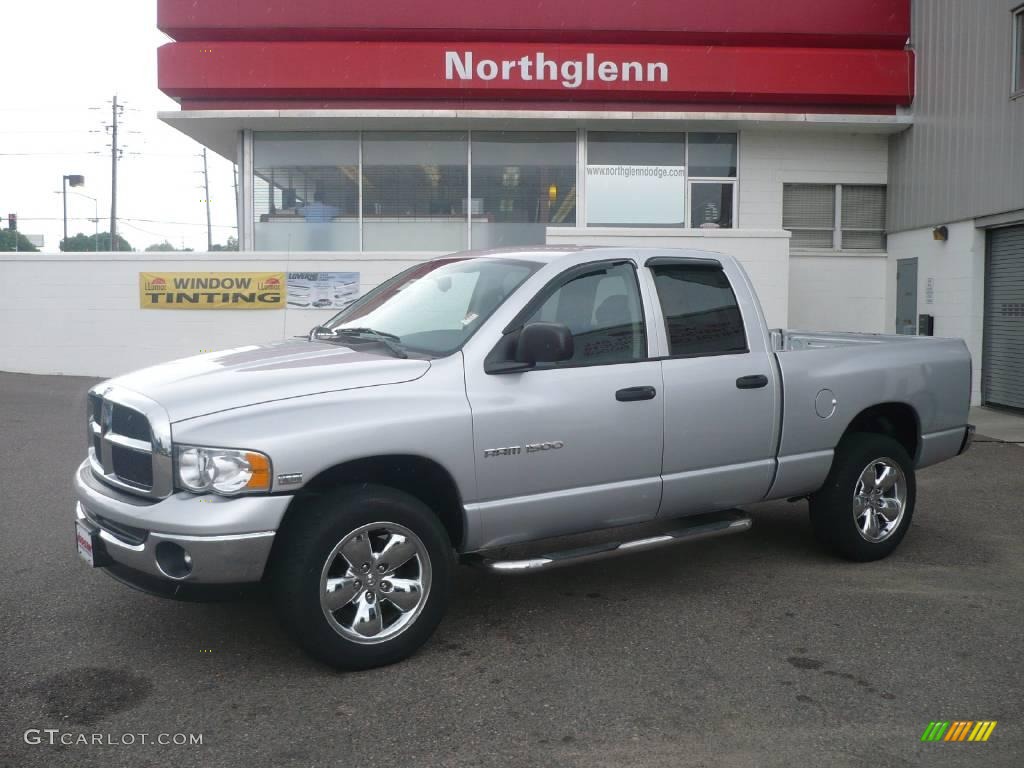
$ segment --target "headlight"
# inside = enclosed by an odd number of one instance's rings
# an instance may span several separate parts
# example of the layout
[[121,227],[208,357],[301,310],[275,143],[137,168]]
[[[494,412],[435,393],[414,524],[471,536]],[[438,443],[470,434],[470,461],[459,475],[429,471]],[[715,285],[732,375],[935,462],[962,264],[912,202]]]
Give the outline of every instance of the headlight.
[[224,495],[269,491],[271,479],[270,460],[265,454],[253,451],[185,446],[178,446],[176,452],[176,471],[179,485],[186,490],[196,493],[211,492]]

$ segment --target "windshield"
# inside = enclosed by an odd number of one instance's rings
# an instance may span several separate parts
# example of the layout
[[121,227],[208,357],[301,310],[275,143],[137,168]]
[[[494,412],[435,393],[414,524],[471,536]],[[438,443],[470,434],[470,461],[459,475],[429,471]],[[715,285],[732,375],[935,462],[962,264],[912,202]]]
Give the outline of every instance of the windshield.
[[460,348],[482,324],[540,265],[528,262],[504,259],[455,257],[435,260],[413,267],[382,284],[331,319],[325,326],[346,343],[357,337],[370,341],[385,337],[404,350],[436,357],[448,355]]

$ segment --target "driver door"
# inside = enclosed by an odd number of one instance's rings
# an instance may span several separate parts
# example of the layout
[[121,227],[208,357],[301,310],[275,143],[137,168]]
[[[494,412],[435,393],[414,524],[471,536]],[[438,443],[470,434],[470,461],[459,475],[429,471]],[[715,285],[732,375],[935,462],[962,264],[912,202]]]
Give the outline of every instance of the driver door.
[[525,322],[560,322],[573,334],[575,352],[572,359],[514,373],[488,374],[479,363],[466,368],[467,393],[472,411],[479,502],[468,506],[479,517],[483,532],[481,548],[644,521],[655,517],[660,503],[663,432],[663,407],[661,362],[649,360],[646,325],[635,266],[629,261],[588,264],[563,273],[538,294],[538,300],[526,310]]

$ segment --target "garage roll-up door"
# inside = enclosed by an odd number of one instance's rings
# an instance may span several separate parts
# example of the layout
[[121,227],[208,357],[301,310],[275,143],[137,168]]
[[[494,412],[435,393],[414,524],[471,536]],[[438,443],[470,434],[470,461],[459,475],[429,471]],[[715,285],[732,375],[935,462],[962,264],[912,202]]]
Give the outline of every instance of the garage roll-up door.
[[984,403],[1024,409],[1024,225],[990,230],[987,236],[987,253],[982,382],[982,395]]

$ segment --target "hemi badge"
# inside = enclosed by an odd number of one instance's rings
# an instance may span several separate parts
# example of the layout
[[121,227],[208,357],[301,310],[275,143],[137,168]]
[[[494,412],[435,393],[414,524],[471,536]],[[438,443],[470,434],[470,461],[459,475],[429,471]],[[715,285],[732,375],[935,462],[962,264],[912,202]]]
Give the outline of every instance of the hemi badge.
[[293,485],[302,483],[303,477],[302,473],[291,473],[287,474],[280,474],[277,478],[279,485]]

